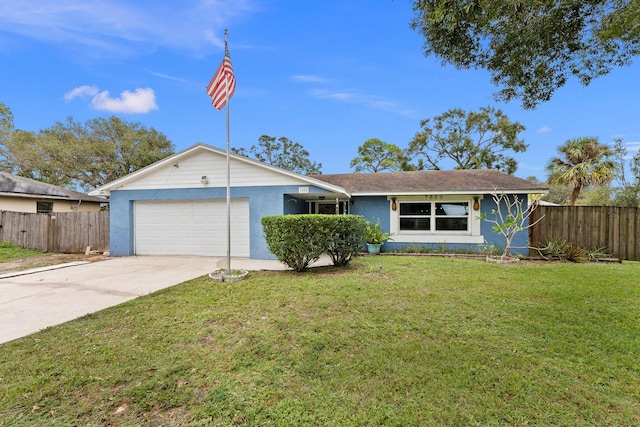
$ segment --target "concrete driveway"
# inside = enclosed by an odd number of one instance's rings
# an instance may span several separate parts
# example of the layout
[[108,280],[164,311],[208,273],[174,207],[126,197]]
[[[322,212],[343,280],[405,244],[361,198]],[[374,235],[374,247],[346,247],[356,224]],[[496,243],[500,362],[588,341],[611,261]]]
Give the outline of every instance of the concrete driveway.
[[[5,342],[31,334],[47,327],[57,325],[82,316],[191,279],[205,275],[217,269],[226,267],[226,258],[173,256],[133,256],[129,257],[116,257],[101,261],[0,278],[0,343]],[[250,270],[273,269],[284,269],[284,265],[276,261],[233,260],[230,267]]]

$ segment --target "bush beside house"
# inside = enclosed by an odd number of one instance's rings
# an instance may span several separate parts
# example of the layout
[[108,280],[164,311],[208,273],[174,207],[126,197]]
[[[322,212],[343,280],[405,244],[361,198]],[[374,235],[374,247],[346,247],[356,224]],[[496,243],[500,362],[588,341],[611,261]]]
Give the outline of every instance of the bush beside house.
[[263,217],[261,221],[269,250],[281,261],[296,271],[303,271],[327,252],[331,257],[334,265],[339,266],[347,265],[361,250],[366,228],[366,221],[362,216],[348,215],[292,215]]

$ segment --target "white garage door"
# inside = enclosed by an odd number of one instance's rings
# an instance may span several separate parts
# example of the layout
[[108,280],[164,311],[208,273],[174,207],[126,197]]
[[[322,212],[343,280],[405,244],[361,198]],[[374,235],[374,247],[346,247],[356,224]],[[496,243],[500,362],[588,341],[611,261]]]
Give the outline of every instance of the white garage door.
[[[135,246],[135,253],[139,255],[190,255],[227,256],[227,207],[226,200],[192,201],[143,201],[135,202],[134,214]],[[231,257],[250,257],[249,218],[249,202],[245,199],[231,200]]]

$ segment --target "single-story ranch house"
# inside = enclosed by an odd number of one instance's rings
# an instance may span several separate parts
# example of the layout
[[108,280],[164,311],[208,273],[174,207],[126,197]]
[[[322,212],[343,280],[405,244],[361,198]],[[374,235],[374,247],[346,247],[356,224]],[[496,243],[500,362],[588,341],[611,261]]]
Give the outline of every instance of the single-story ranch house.
[[108,202],[105,198],[88,195],[50,184],[0,171],[0,210],[29,213],[88,212],[98,211]]
[[[503,247],[504,238],[492,231],[492,224],[479,219],[481,212],[490,215],[495,205],[490,195],[495,191],[526,198],[528,194],[545,192],[545,188],[516,177],[492,170],[461,170],[304,176],[231,153],[229,157],[231,198],[231,256],[258,259],[275,259],[268,249],[262,230],[261,217],[274,215],[317,213],[358,214],[373,222],[380,221],[383,229],[393,233],[393,242],[385,243],[384,250],[395,250],[405,246],[446,246],[450,249],[464,247],[479,250],[479,245],[488,242]],[[225,151],[200,143],[94,190],[90,195],[110,197],[110,253],[115,256],[142,255],[192,255],[225,256],[227,252],[226,223],[227,156]],[[527,232],[521,232],[512,245],[527,247]]]

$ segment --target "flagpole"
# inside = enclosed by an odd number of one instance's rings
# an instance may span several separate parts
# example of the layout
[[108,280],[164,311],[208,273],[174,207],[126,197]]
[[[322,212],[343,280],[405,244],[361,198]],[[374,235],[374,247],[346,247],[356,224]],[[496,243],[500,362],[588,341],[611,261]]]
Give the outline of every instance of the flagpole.
[[[230,189],[230,147],[229,114],[229,85],[228,78],[225,78],[226,115],[226,156],[227,178],[226,198],[227,208],[227,275],[231,274],[231,212],[230,206],[231,204]],[[227,29],[224,30],[225,44],[225,50],[227,47]]]
[[223,61],[208,84],[206,92],[211,98],[213,107],[219,111],[226,105],[226,166],[227,170],[226,185],[227,223],[227,274],[231,274],[231,204],[230,171],[230,136],[229,101],[235,90],[236,85],[228,49],[228,36],[227,29],[224,29],[224,35],[225,53]]

